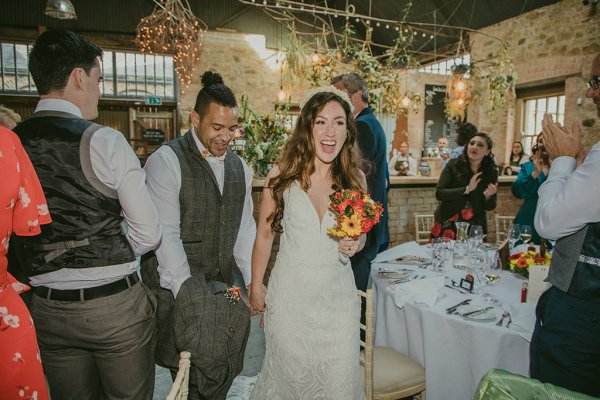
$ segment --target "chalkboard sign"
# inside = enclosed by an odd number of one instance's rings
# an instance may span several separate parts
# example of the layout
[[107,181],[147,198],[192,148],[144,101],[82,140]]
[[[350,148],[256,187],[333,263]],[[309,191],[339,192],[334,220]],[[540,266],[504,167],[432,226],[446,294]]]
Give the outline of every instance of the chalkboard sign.
[[456,147],[456,132],[458,124],[455,119],[448,119],[445,114],[445,95],[446,87],[437,85],[425,85],[425,109],[424,113],[425,117],[424,126],[424,148],[437,148],[438,139],[443,136],[448,138],[449,148]]
[[164,142],[165,138],[165,133],[160,129],[154,128],[152,129],[147,129],[143,131],[142,137],[146,140],[148,144],[161,144]]

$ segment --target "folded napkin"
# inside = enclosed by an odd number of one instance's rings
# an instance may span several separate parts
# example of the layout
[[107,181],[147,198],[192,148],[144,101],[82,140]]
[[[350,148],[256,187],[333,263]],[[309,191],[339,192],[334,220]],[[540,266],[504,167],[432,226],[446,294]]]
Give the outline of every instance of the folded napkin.
[[431,254],[425,248],[414,241],[408,242],[402,244],[386,250],[378,254],[373,261],[373,263],[383,262],[397,259],[398,258],[408,256],[412,256],[426,258],[430,258]]
[[441,276],[422,279],[418,279],[411,281],[389,286],[387,290],[391,290],[394,295],[395,304],[401,309],[407,301],[413,301],[416,303],[422,303],[427,304],[430,308],[434,305],[444,286],[444,277]]
[[[508,312],[509,311],[512,322],[509,327],[509,329],[513,330],[525,339],[530,342],[535,325],[536,318],[535,313],[536,303],[503,303],[503,309]],[[508,321],[504,321],[504,327]]]

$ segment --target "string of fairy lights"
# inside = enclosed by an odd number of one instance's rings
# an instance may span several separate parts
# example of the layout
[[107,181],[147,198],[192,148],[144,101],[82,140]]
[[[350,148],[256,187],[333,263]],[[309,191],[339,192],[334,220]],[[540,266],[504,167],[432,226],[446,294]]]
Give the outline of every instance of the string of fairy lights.
[[196,68],[200,60],[202,51],[204,34],[208,26],[200,19],[194,15],[187,0],[184,5],[182,0],[165,0],[161,3],[158,3],[153,12],[148,16],[141,19],[137,27],[136,42],[140,48],[142,53],[155,54],[172,54],[176,73],[181,83],[188,86],[194,78]]

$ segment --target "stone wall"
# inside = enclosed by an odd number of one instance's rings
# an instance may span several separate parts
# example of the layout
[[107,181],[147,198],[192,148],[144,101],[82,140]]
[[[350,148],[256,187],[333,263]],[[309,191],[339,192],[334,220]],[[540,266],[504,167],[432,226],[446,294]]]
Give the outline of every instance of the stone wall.
[[[180,104],[181,131],[185,132],[190,127],[189,116],[193,108],[197,94],[201,88],[200,77],[203,72],[209,70],[217,72],[223,76],[225,84],[231,88],[239,102],[242,95],[247,96],[251,107],[255,110],[265,114],[273,111],[275,102],[280,86],[280,72],[278,59],[282,58],[277,51],[265,48],[265,39],[263,35],[209,31],[204,35],[204,47],[200,63],[197,68],[196,77],[190,85],[181,88]],[[298,101],[304,88],[299,86],[296,91],[289,93],[293,101]]]
[[[510,53],[515,63],[517,75],[517,87],[530,87],[559,82],[565,82],[565,124],[570,127],[573,122],[579,120],[588,120],[583,130],[583,142],[587,147],[600,140],[600,121],[596,121],[596,110],[591,100],[585,99],[586,81],[590,76],[591,61],[595,55],[600,52],[600,13],[590,17],[591,6],[584,6],[580,0],[564,0],[555,4],[540,8],[530,12],[483,29],[481,31],[506,41],[510,46]],[[480,130],[491,133],[498,145],[496,154],[507,154],[507,147],[520,137],[520,121],[515,119],[514,108],[509,108],[498,116],[496,122],[486,115],[487,104],[482,102],[469,109],[469,120],[478,126]],[[499,49],[499,43],[479,33],[470,36],[471,49],[470,53],[473,61],[483,60]]]

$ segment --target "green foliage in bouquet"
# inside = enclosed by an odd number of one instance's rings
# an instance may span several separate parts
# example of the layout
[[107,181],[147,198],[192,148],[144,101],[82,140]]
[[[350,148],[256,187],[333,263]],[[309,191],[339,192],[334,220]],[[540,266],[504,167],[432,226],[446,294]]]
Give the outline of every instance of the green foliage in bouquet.
[[274,114],[263,115],[251,109],[246,96],[242,96],[241,102],[242,134],[241,138],[245,140],[244,151],[240,154],[254,170],[254,174],[258,176],[265,176],[278,158],[281,150],[287,140],[291,123],[287,105],[276,108]]

